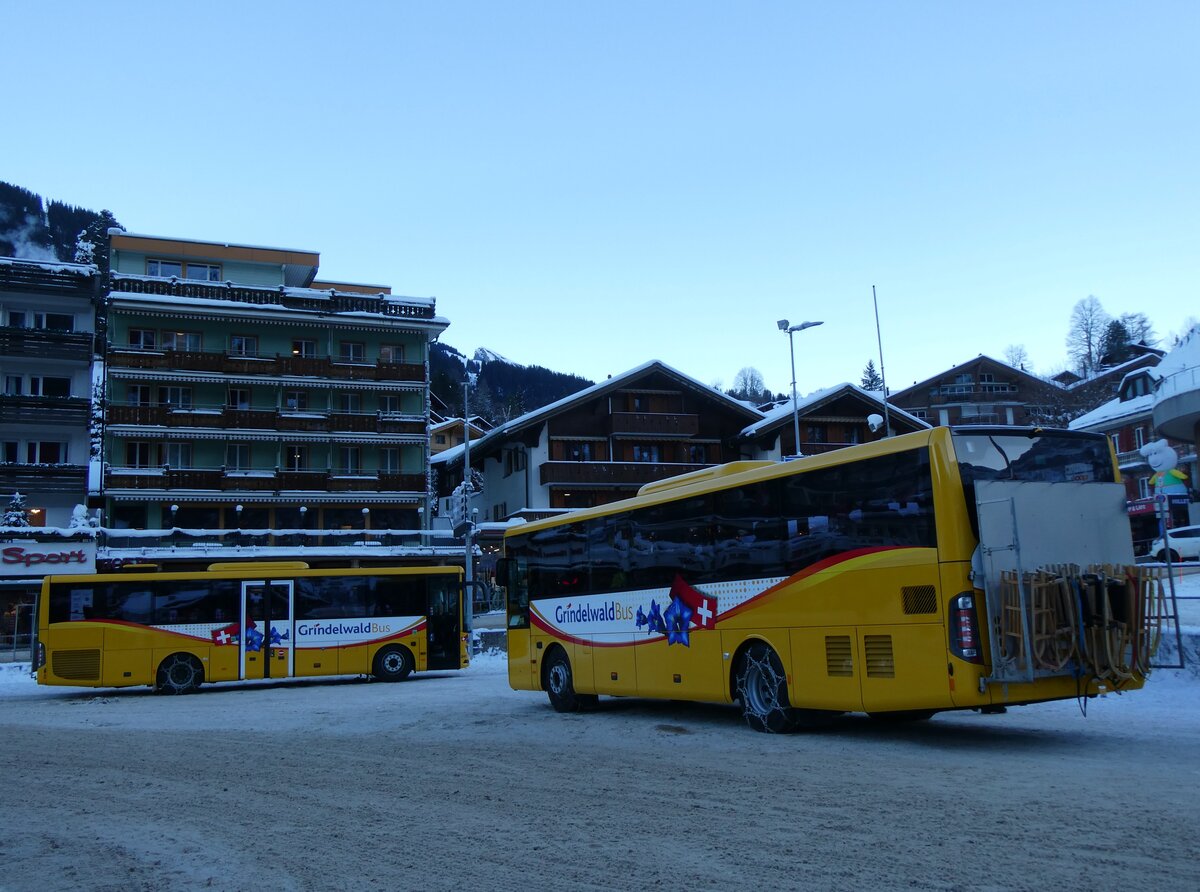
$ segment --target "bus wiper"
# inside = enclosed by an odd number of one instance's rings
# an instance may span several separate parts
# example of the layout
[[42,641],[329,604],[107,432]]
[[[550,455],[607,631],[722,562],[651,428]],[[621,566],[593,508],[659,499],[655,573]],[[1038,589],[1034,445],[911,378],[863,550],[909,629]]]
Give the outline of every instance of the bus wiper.
[[1002,457],[1005,463],[1005,469],[1008,473],[1010,479],[1014,479],[1015,476],[1013,471],[1011,462],[1002,448],[990,434],[988,438],[991,443]]

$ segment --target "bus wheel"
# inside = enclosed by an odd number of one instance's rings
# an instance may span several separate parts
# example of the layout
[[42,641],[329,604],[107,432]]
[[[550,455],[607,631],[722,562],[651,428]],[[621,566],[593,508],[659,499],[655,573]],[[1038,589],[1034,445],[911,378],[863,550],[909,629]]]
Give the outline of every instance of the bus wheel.
[[186,694],[197,690],[204,680],[203,668],[200,662],[191,654],[178,653],[168,656],[160,665],[157,672],[155,689],[158,693],[169,694]]
[[379,651],[375,658],[373,666],[373,676],[380,681],[394,682],[404,680],[413,671],[413,660],[407,649],[399,646],[390,646]]
[[544,685],[553,708],[559,712],[575,712],[594,706],[598,699],[595,695],[581,695],[576,693],[573,684],[573,676],[569,659],[561,649],[554,648],[544,663]]
[[797,724],[797,711],[791,707],[787,692],[786,676],[780,659],[771,647],[760,642],[751,645],[742,658],[737,677],[737,689],[746,722],[753,729],[760,732],[781,733],[794,730]]

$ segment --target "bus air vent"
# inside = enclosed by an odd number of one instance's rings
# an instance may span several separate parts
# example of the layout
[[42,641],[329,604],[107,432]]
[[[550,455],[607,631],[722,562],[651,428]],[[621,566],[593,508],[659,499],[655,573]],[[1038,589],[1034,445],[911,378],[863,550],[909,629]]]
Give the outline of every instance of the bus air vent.
[[864,646],[866,657],[866,673],[868,677],[879,677],[890,678],[895,677],[895,670],[891,635],[865,635],[864,640]]
[[906,586],[902,588],[903,604],[904,613],[908,615],[923,614],[937,614],[937,600],[935,586],[927,585],[925,586]]
[[51,667],[53,674],[60,678],[75,680],[100,680],[100,649],[76,650],[53,651]]
[[851,640],[850,636],[826,636],[825,640],[827,664],[827,674],[832,677],[853,677],[853,666]]

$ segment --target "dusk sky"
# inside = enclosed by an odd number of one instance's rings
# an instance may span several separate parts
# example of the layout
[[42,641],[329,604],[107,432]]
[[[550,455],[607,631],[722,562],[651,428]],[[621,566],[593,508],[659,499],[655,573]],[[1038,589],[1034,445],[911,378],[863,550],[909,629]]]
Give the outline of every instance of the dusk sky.
[[491,2],[87,3],[4,1],[6,82],[0,179],[67,203],[110,209],[130,232],[320,251],[322,278],[390,285],[395,293],[434,297],[451,326],[441,339],[467,353],[482,345],[514,360],[600,380],[654,358],[726,388],[743,365],[758,368],[773,391],[790,389],[788,345],[775,320],[825,322],[794,337],[800,392],[859,379],[868,360],[879,361],[870,291],[877,286],[888,384],[895,391],[982,353],[1003,359],[1006,346],[1023,343],[1035,372],[1050,373],[1068,365],[1064,341],[1073,304],[1092,293],[1110,314],[1144,312],[1164,341],[1200,313],[1194,291],[1200,242],[1199,3]]

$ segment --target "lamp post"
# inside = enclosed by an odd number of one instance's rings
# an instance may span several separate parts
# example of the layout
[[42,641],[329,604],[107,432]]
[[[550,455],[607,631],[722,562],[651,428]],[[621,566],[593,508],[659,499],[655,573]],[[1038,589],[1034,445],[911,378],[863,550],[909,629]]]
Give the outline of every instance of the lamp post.
[[243,543],[242,522],[242,513],[244,509],[242,504],[235,505],[236,523],[236,544],[239,549]]
[[793,415],[795,446],[794,457],[802,457],[800,442],[797,387],[795,367],[793,333],[824,324],[823,321],[806,321],[792,326],[786,318],[777,322],[778,330],[788,333],[791,362],[793,401]]
[[363,518],[363,528],[365,532],[369,527],[369,519],[370,509],[367,507],[363,507],[361,511]]

